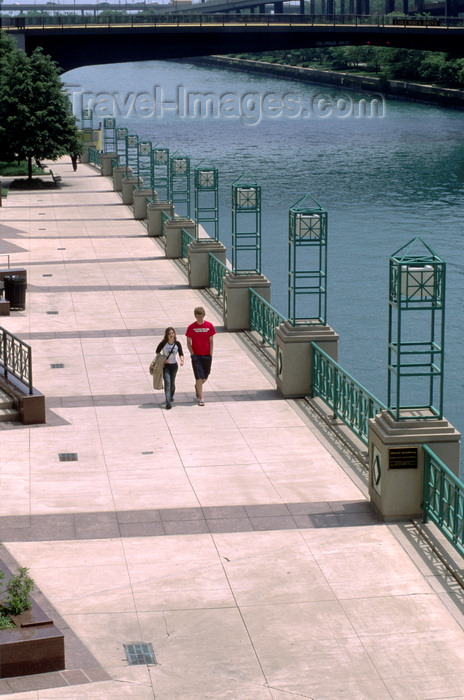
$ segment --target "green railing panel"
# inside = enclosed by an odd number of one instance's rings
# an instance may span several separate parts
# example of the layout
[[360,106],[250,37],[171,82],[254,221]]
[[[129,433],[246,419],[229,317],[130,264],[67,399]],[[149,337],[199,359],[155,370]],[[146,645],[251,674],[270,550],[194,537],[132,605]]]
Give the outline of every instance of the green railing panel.
[[423,521],[432,520],[460,554],[464,557],[464,484],[433,452],[426,444],[424,450],[423,504]]
[[172,216],[168,213],[164,211],[161,211],[162,234],[163,238],[165,235],[165,223],[170,220],[171,220]]
[[276,341],[275,332],[277,327],[287,319],[275,309],[253,289],[249,287],[249,308],[250,330],[258,332],[261,336],[263,342],[267,342],[272,348],[276,349]]
[[186,230],[183,227],[181,232],[182,238],[182,258],[188,258],[188,248],[189,244],[195,241],[195,237]]
[[228,270],[227,266],[215,256],[211,253],[209,253],[209,287],[217,290],[218,296],[221,296],[223,292],[223,277],[227,274]]
[[369,419],[374,417],[382,411],[386,409],[385,405],[359,383],[313,341],[312,346],[312,375],[313,395],[318,396],[332,409],[334,416],[340,418],[361,440],[364,444],[368,445],[368,433]]
[[89,162],[90,162],[98,166],[102,165],[101,164],[101,153],[95,149],[93,148],[88,148],[88,152]]

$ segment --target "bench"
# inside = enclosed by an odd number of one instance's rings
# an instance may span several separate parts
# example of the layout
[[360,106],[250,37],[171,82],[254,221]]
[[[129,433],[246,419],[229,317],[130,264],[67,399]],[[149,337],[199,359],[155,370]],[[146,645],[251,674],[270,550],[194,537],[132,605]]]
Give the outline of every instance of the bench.
[[49,173],[51,176],[55,185],[57,185],[62,181],[62,177],[59,175],[55,175],[51,169],[49,169]]

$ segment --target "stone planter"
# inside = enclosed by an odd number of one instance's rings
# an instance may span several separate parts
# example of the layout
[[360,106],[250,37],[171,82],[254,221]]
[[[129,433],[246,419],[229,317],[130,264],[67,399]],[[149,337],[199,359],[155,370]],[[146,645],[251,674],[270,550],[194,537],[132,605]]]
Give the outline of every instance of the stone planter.
[[[31,608],[20,615],[10,617],[17,627],[0,630],[0,678],[37,674],[63,670],[65,666],[64,636],[42,609],[33,600]],[[1,568],[5,573],[6,581],[12,574],[2,562]]]

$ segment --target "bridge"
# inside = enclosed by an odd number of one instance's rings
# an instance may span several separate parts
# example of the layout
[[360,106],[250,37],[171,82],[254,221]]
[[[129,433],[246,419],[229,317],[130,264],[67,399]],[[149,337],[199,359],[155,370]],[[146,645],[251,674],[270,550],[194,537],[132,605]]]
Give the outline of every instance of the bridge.
[[256,52],[286,49],[354,45],[371,45],[448,52],[458,56],[464,56],[464,27],[458,25],[460,20],[442,22],[437,26],[436,19],[418,26],[391,24],[392,19],[363,17],[344,23],[341,18],[325,18],[295,15],[211,15],[186,17],[174,16],[163,16],[143,22],[134,17],[130,20],[100,23],[86,20],[75,24],[60,22],[49,23],[29,24],[27,17],[20,23],[12,21],[3,26],[6,31],[16,36],[19,45],[28,53],[40,46],[65,70],[87,65],[134,61],[182,58],[227,53]]
[[[95,17],[103,14],[106,16],[112,13],[116,15],[124,14],[163,13],[199,14],[257,12],[262,14],[272,12],[276,14],[291,13],[307,14],[308,1],[302,0],[296,5],[294,0],[203,0],[198,3],[193,3],[188,0],[170,0],[169,4],[160,4],[156,2],[118,3],[99,2],[91,3],[50,2],[39,6],[35,3],[0,3],[1,11],[16,15],[29,12],[36,15],[45,14],[54,16],[65,15],[84,15],[91,12]],[[385,15],[399,10],[405,14],[425,13],[433,15],[452,17],[464,11],[464,0],[445,0],[427,3],[423,0],[417,0],[416,4],[410,6],[409,0],[385,0],[384,5]],[[370,15],[370,0],[309,0],[310,15]]]

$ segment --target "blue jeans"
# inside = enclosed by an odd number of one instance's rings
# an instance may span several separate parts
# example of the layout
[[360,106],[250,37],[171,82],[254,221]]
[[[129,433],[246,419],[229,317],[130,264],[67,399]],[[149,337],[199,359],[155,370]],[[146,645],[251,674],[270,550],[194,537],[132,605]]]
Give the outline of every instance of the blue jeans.
[[178,369],[178,364],[174,363],[170,364],[169,363],[164,365],[163,370],[164,387],[166,399],[166,404],[170,405],[174,397],[176,387],[175,386],[175,380]]

